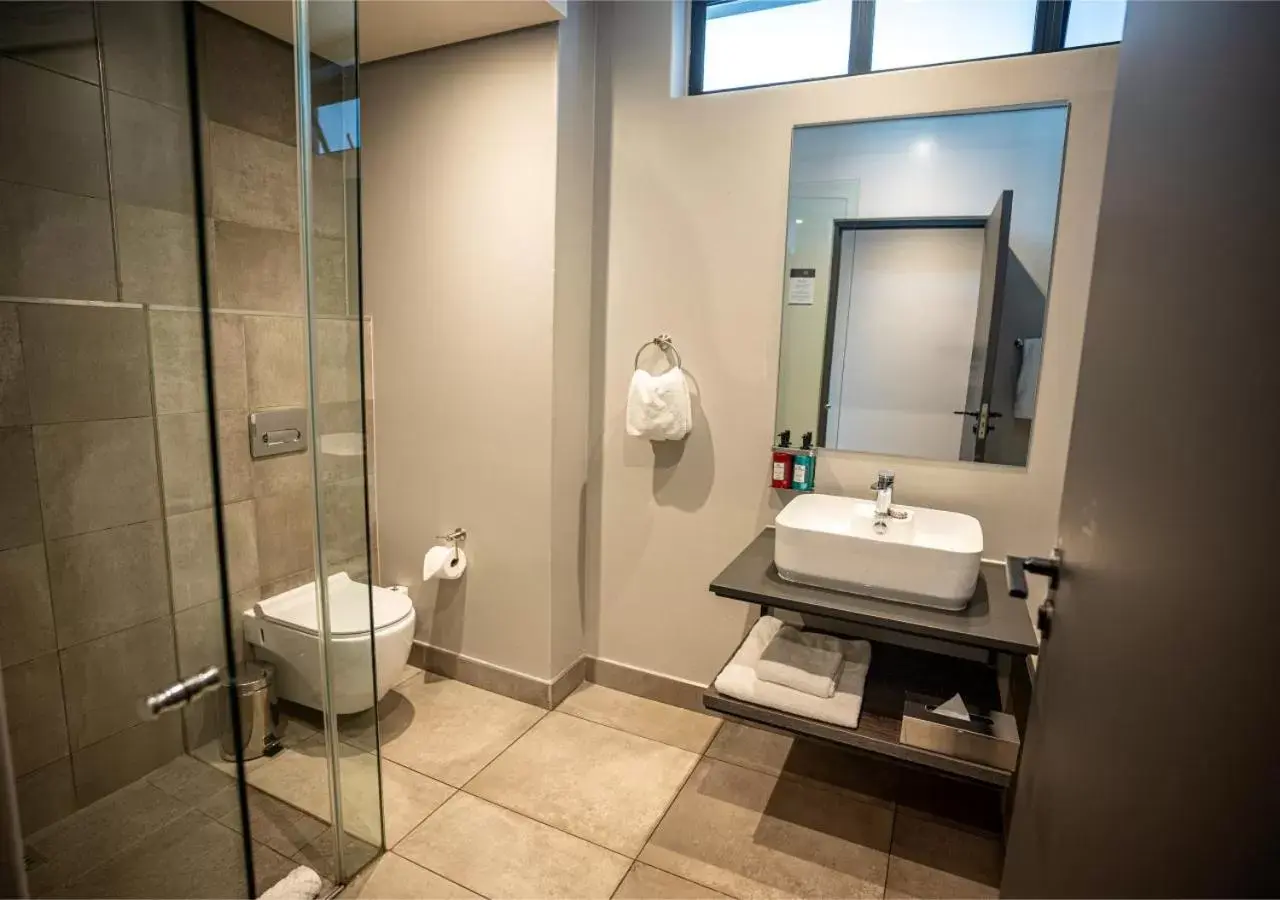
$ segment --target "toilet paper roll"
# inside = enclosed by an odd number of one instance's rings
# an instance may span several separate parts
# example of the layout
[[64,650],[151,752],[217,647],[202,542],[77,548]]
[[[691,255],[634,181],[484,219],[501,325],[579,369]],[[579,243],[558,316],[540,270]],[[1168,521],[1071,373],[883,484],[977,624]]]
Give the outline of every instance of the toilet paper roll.
[[422,577],[424,582],[437,578],[448,580],[455,580],[461,577],[467,568],[467,559],[465,551],[447,546],[438,545],[431,548],[424,556],[423,571]]

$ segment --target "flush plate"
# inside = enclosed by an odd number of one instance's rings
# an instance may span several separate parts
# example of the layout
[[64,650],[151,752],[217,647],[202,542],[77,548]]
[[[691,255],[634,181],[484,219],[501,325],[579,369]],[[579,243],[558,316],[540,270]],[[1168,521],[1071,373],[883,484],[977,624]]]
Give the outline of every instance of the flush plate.
[[304,451],[308,448],[308,427],[307,410],[303,407],[294,407],[257,412],[249,414],[249,430],[251,457],[261,458]]

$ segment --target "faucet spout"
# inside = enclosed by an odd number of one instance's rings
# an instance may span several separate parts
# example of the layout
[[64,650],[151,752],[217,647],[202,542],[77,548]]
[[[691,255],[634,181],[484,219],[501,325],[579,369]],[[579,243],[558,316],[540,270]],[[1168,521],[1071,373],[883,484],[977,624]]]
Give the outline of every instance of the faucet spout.
[[891,517],[894,482],[896,477],[892,471],[883,470],[878,473],[876,482],[870,486],[876,493],[875,517],[879,522]]

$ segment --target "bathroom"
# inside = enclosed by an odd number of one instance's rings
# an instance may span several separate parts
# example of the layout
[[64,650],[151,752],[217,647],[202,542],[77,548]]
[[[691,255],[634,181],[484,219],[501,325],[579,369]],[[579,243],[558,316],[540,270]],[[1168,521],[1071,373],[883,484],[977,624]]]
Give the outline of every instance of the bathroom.
[[[1135,236],[1177,201],[1219,214],[1238,198],[1209,196],[1189,174],[1216,158],[1161,157],[1142,128],[1212,116],[1169,65],[1202,32],[1199,61],[1267,59],[1243,34],[1277,36],[1273,13],[1115,0],[662,0],[34,2],[0,4],[0,712],[0,890],[29,897],[834,897],[1266,893],[1267,877],[1245,862],[1225,864],[1211,822],[1165,837],[1177,801],[1132,802],[1163,776],[1144,763],[1178,707],[1128,662],[1144,625],[1081,601],[1107,554],[1090,542],[1125,513],[1090,488],[1106,457],[1167,446],[1165,426],[1104,414],[1107,396],[1171,412],[1163,391],[1208,399],[1170,363],[1191,339],[1175,328],[1145,347],[1133,297],[1163,297],[1226,359],[1269,331],[1246,300],[1264,296],[1239,231],[1200,237],[1229,261],[1243,324],[1230,350],[1181,298],[1192,283],[1125,266],[1177,248]],[[1187,620],[1204,569],[1260,603],[1267,580],[1238,546],[1182,550],[1182,569],[1157,565],[1184,536],[1170,514],[1159,552],[1145,545],[1142,570]],[[1237,757],[1242,774],[1266,771],[1264,758],[1225,745],[1227,704],[1167,759],[1193,808],[1254,811],[1242,782],[1188,776],[1189,767]],[[757,673],[778,622],[810,632],[827,665],[816,692],[782,688]],[[1215,673],[1215,688],[1261,702],[1270,669],[1259,628],[1233,645],[1253,669]],[[1195,468],[1179,459],[1126,479],[1112,495],[1166,497]],[[1103,720],[1132,715],[1135,734],[1094,734],[1079,704]],[[1268,88],[1230,70],[1219,86],[1261,103]],[[1118,853],[1138,832],[1152,837],[1161,866]],[[1073,770],[1106,744],[1114,778]],[[1275,182],[1265,162],[1237,149],[1236,169]],[[1243,414],[1247,396],[1215,396],[1222,414]],[[1144,183],[1134,147],[1165,165]],[[1165,378],[1159,388],[1136,374],[1142,356]],[[1232,484],[1221,498],[1263,521]],[[1144,653],[1186,651],[1167,634]],[[1101,703],[1101,672],[1125,675]],[[823,532],[825,509],[853,529]],[[1229,103],[1214,127],[1241,127]]]

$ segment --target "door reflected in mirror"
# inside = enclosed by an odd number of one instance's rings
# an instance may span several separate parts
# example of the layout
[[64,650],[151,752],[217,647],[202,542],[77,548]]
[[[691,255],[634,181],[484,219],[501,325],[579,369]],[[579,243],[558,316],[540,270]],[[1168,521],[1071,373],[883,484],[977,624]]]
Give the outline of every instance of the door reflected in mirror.
[[776,431],[815,432],[818,446],[831,450],[1026,466],[1033,429],[1068,116],[1066,106],[1046,107],[796,128],[793,133]]

